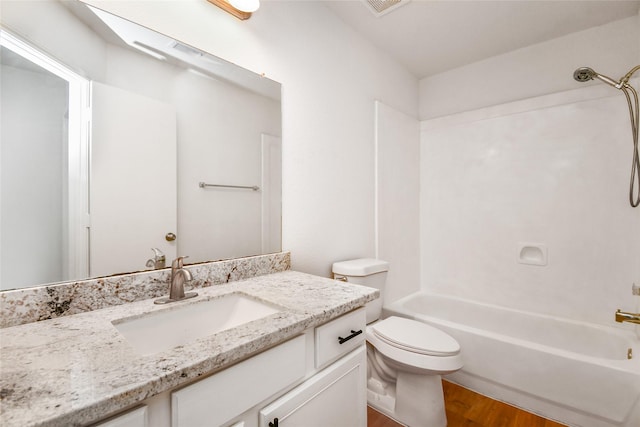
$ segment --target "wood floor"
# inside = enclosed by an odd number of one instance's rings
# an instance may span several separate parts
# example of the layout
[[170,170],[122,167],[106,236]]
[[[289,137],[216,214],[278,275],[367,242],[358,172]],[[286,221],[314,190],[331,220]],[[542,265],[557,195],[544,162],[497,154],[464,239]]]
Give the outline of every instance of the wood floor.
[[[443,380],[443,386],[445,397],[445,406],[448,422],[448,427],[565,427],[564,425],[551,421],[501,402],[496,401],[449,382]],[[368,427],[402,427],[402,425],[368,407]]]

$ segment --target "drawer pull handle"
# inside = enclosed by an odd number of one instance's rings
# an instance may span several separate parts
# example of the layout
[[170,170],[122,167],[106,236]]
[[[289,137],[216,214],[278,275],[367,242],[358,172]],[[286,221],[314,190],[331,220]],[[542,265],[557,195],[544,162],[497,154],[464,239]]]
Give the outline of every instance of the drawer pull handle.
[[347,336],[346,338],[338,337],[339,344],[342,344],[351,339],[363,333],[363,331],[362,329],[357,331],[351,330],[351,335]]
[[269,422],[269,427],[278,427],[278,418],[274,418],[273,422]]

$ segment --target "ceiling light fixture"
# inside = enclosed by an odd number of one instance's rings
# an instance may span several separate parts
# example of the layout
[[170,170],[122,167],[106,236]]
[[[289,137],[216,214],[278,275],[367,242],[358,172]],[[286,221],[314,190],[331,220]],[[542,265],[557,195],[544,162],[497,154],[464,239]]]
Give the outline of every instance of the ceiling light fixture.
[[242,20],[245,20],[250,18],[253,12],[254,12],[258,9],[260,5],[259,0],[207,0],[211,3],[219,7],[229,13]]

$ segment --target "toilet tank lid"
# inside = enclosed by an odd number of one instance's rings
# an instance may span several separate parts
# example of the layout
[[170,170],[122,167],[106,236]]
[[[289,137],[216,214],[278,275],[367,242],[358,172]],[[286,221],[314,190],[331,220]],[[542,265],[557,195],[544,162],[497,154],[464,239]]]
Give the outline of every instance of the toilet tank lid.
[[381,260],[369,258],[362,258],[364,259],[359,259],[337,262],[332,265],[332,273],[348,276],[365,276],[377,273],[389,271],[389,263]]

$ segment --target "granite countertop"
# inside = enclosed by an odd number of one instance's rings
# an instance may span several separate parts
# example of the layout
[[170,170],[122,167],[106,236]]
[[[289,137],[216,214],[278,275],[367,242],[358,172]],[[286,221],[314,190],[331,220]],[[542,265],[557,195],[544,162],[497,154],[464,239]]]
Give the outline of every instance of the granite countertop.
[[[157,394],[192,381],[198,377],[223,368],[361,306],[379,296],[378,290],[292,271],[287,271],[197,290],[199,297],[173,304],[155,305],[151,299],[55,319],[1,329],[0,375],[0,426],[79,426],[95,421]],[[266,317],[169,350],[146,356],[139,356],[113,325],[112,321],[155,311],[171,309],[177,304],[186,305],[235,292],[239,292],[284,307],[284,310]]]

